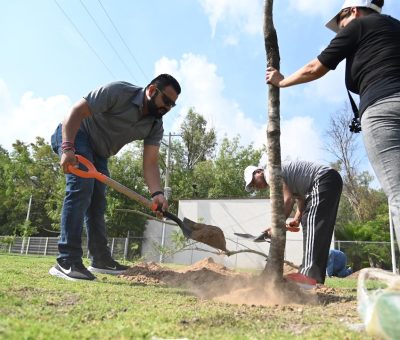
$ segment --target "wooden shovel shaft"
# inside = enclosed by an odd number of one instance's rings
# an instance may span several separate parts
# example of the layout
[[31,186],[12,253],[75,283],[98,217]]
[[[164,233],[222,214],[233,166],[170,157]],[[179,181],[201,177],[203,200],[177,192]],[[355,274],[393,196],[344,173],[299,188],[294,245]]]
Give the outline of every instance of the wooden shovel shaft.
[[106,176],[104,176],[102,182],[107,185],[111,187],[117,191],[125,195],[131,199],[139,203],[153,211],[157,211],[157,207],[153,205],[153,202],[140,195],[134,191],[130,189],[118,182]]
[[[108,177],[103,174],[96,176],[96,179],[107,185],[111,187],[117,191],[125,195],[133,200],[155,212],[159,209],[156,204],[142,196],[118,182]],[[191,229],[186,226],[178,217],[171,213],[167,211],[163,211],[162,213],[164,217],[168,218],[172,220],[177,223],[180,228],[182,229],[183,233],[186,237],[190,238],[192,233]]]

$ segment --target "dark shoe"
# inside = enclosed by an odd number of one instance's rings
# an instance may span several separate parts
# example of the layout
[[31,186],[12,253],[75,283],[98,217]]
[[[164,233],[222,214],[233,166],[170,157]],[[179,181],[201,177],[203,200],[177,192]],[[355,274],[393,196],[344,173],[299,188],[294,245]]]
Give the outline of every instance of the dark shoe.
[[67,264],[62,264],[58,263],[50,269],[49,273],[54,276],[73,281],[82,280],[95,280],[96,278],[92,273],[87,270],[85,266],[81,263]]
[[300,273],[291,273],[284,276],[284,278],[288,281],[294,282],[295,283],[300,287],[306,290],[314,289],[317,285],[317,281],[314,279],[310,277],[304,275]]
[[116,260],[111,259],[107,261],[93,261],[91,266],[88,267],[88,270],[92,272],[100,273],[105,274],[118,275],[122,273],[130,267],[128,266],[123,265],[119,264]]

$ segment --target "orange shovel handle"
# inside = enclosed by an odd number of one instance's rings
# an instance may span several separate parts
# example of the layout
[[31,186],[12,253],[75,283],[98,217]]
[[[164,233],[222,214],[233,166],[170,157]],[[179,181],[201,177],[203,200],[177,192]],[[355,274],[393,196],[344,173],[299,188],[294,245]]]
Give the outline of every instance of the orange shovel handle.
[[87,169],[87,171],[77,168],[76,168],[72,165],[68,165],[68,171],[79,177],[84,178],[94,178],[104,183],[106,179],[107,176],[106,176],[98,171],[97,170],[91,162],[83,156],[79,155],[75,155],[79,163],[83,164]]
[[112,179],[98,171],[90,161],[81,155],[76,155],[78,162],[84,165],[87,169],[87,171],[80,169],[76,168],[72,165],[68,165],[68,171],[75,175],[79,177],[86,178],[92,178],[96,179],[105,184],[111,187],[117,191],[125,195],[131,199],[139,203],[148,208],[154,212],[158,211],[158,206],[156,204],[116,181]]

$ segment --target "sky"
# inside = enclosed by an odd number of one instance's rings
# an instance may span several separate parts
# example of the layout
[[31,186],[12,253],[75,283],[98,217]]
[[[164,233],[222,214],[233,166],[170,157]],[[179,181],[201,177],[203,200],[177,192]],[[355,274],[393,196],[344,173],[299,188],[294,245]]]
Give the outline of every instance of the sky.
[[[190,107],[208,121],[208,127],[216,130],[218,138],[239,136],[243,146],[251,144],[258,148],[266,143],[268,88],[265,82],[266,57],[263,34],[263,0],[82,0],[0,0],[0,145],[8,151],[17,139],[27,143],[33,142],[38,135],[48,141],[55,128],[69,112],[72,105],[90,91],[111,81],[122,80],[144,87],[159,73],[170,73],[181,83],[182,91],[175,108],[164,117],[165,134],[179,132],[179,127]],[[301,159],[327,164],[332,158],[324,149],[330,116],[344,107],[348,100],[344,82],[344,63],[318,81],[281,90],[281,147],[283,159]],[[341,8],[343,0],[275,0],[273,14],[279,42],[282,73],[288,75],[316,57],[335,35],[323,25]],[[400,19],[400,0],[386,0],[383,12]],[[372,173],[359,135],[361,167]]]

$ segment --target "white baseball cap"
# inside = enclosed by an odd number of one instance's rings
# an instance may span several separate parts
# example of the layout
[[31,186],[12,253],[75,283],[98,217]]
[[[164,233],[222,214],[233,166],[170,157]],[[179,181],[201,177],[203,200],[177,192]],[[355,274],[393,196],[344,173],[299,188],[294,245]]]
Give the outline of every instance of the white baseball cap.
[[372,3],[373,0],[345,0],[340,10],[325,26],[330,29],[337,33],[340,29],[337,22],[337,17],[338,15],[343,9],[351,7],[363,7],[370,8],[381,14],[382,8],[377,5]]
[[253,188],[252,188],[251,184],[253,180],[253,175],[255,171],[262,168],[254,166],[248,166],[244,171],[245,189],[247,192],[251,192]]

